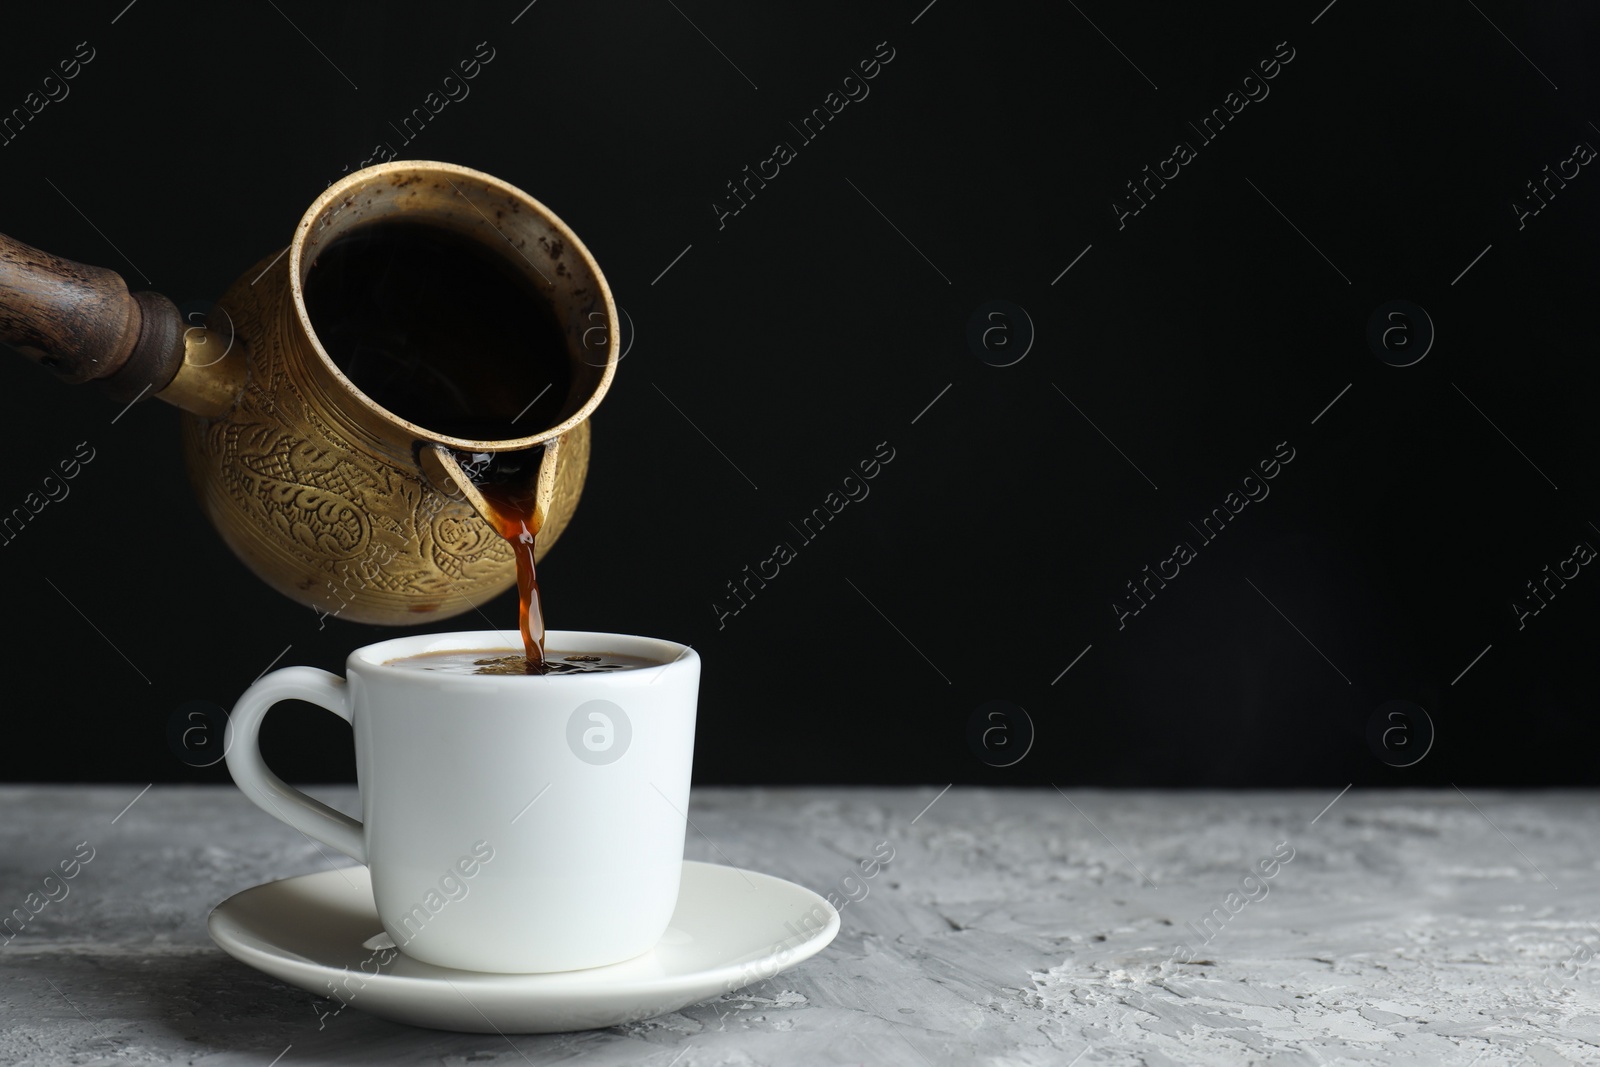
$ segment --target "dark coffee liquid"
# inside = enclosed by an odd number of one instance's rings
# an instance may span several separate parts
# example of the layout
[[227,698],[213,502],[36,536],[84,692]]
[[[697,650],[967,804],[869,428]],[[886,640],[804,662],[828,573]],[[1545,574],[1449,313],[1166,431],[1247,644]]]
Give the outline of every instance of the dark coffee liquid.
[[[388,661],[384,665],[452,674],[520,675],[529,674],[525,657],[503,650],[453,650],[430,652]],[[555,652],[545,662],[545,674],[573,674],[606,673],[663,665],[664,660],[614,653],[586,654],[566,654]]]
[[[397,416],[442,435],[488,441],[530,436],[558,422],[572,382],[564,333],[541,289],[519,266],[483,243],[438,227],[416,222],[382,222],[353,230],[332,242],[314,261],[304,283],[305,304],[318,337],[335,364],[367,397]],[[541,451],[459,456],[489,505],[490,521],[515,552],[519,595],[519,628],[524,641],[526,673],[545,674],[543,614],[535,566],[535,541],[544,518],[536,506],[535,483]]]
[[368,398],[401,418],[443,435],[477,440],[501,440],[532,435],[558,422],[572,382],[564,333],[539,283],[528,275],[509,244],[500,252],[485,242],[425,223],[386,221],[357,228],[335,240],[315,258],[304,282],[304,299],[315,332],[334,363]]
[[519,628],[524,644],[526,673],[546,674],[543,645],[545,633],[541,595],[535,567],[536,539],[544,518],[537,505],[537,466],[544,456],[541,450],[474,457],[472,463],[463,465],[472,473],[476,485],[489,507],[489,518],[499,534],[510,544],[515,554],[519,603]]

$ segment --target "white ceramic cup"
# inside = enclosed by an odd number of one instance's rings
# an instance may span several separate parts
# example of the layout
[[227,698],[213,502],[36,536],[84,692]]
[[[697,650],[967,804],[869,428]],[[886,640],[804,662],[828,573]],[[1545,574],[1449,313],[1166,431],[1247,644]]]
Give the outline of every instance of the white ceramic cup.
[[[677,902],[689,795],[700,662],[696,652],[674,642],[616,634],[550,631],[545,646],[555,655],[616,653],[657,659],[662,665],[603,673],[532,676],[450,674],[384,665],[387,661],[433,651],[487,649],[509,654],[522,650],[516,631],[482,631],[402,637],[359,648],[347,658],[345,678],[309,666],[282,668],[258,680],[241,696],[230,716],[225,752],[232,778],[254,803],[291,826],[369,866],[377,910],[386,931],[404,953],[427,963],[467,970],[509,973],[560,971],[614,964],[650,951],[665,931]],[[259,749],[259,728],[270,707],[284,699],[309,700],[352,723],[363,820],[358,822],[286,784],[266,766]]]

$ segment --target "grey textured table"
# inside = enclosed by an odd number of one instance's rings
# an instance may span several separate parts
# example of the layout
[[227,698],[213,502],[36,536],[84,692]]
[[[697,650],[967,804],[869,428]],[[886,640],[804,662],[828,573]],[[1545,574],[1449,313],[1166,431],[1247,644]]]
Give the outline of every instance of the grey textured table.
[[[758,1064],[1233,1065],[1600,1063],[1600,834],[1594,793],[1379,792],[1319,793],[1137,793],[962,790],[915,789],[697,790],[689,857],[756,868],[829,892],[883,841],[895,857],[875,878],[851,883],[839,938],[818,957],[765,983],[647,1022],[595,1032],[502,1038],[411,1029],[348,1010],[318,1023],[329,1004],[235,962],[209,941],[204,922],[212,905],[251,884],[328,867],[318,849],[226,788],[152,788],[127,809],[138,788],[1,788],[0,910],[11,911],[86,840],[94,859],[0,951],[0,1063],[261,1065],[318,1063],[752,1065]],[[349,812],[353,789],[319,791]]]

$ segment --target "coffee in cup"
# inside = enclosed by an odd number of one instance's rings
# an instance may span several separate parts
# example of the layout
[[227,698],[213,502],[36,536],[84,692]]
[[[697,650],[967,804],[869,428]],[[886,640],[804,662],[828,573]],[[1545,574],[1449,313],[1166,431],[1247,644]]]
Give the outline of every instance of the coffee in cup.
[[[457,674],[524,675],[538,673],[528,670],[525,653],[499,649],[432,651],[395,659],[385,665],[399,668]],[[544,656],[545,674],[598,673],[662,666],[664,661],[648,657],[609,652],[597,654],[569,654],[547,651]]]

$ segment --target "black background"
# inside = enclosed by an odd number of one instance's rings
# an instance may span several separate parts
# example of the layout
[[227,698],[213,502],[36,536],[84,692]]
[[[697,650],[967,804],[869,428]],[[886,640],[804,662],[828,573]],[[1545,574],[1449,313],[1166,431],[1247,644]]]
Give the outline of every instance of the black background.
[[[118,0],[7,13],[0,39],[0,115],[87,40],[95,59],[0,154],[0,230],[198,307],[278,248],[322,188],[388,140],[403,158],[442,159],[488,170],[550,204],[589,245],[635,327],[635,340],[594,422],[594,457],[582,507],[540,570],[552,626],[642,633],[692,643],[704,658],[696,781],[1285,786],[1596,783],[1594,616],[1600,577],[1586,568],[1520,630],[1510,602],[1583,539],[1597,545],[1593,316],[1600,179],[1588,165],[1520,229],[1512,201],[1582,141],[1600,145],[1593,60],[1598,14],[1585,4],[1362,2],[1233,5],[905,3],[774,7],[703,1],[323,5],[294,0],[228,6]],[[12,357],[0,361],[0,511],[10,511],[85,440],[96,459],[0,553],[8,600],[5,780],[226,781],[224,767],[191,768],[168,743],[168,722],[192,701],[228,703],[273,661],[338,669],[348,649],[396,632],[319,618],[262,586],[224,549],[189,496],[178,459],[176,411],[151,401],[129,409]],[[287,705],[268,723],[268,759],[289,779],[352,777],[348,729],[323,711]],[[1387,366],[1365,340],[1373,309],[1400,298],[1425,307],[1438,338],[1420,364]],[[1438,734],[1424,760],[1388,767],[1365,740],[1374,709],[1399,698],[1426,708]],[[991,699],[1025,707],[1038,736],[1020,763],[993,769],[968,745],[968,719]],[[1024,360],[994,368],[968,347],[968,319],[995,298],[1026,308],[1038,336]],[[482,42],[496,58],[409,146],[391,128]],[[1190,530],[1282,441],[1296,457],[1212,544]],[[884,441],[895,458],[810,545],[790,530]],[[812,144],[789,130],[883,42],[895,56]],[[1295,57],[1210,145],[1189,130],[1282,43]],[[798,157],[720,230],[712,201],[781,139]],[[1197,558],[1121,630],[1112,603],[1184,540]],[[1120,229],[1111,204],[1183,139],[1198,156]],[[712,603],[784,539],[799,557],[722,627]],[[483,609],[497,626],[514,624],[510,594]],[[472,614],[432,628],[481,628]]]

